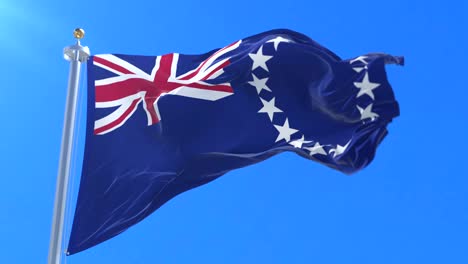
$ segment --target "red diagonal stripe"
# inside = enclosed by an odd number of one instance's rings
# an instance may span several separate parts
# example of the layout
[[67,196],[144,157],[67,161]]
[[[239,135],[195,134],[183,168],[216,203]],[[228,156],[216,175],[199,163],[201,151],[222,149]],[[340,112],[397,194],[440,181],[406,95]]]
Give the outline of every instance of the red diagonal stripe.
[[232,87],[228,85],[219,85],[211,86],[206,84],[200,83],[196,82],[198,83],[193,83],[185,85],[184,86],[191,88],[195,88],[199,89],[215,91],[220,91],[232,93],[233,91]]
[[201,79],[203,80],[207,80],[211,76],[217,72],[230,64],[230,62],[228,59],[227,61],[223,63],[214,70],[212,71],[207,75],[203,78]]
[[226,49],[236,44],[236,42],[233,43],[219,50],[213,54],[207,59],[200,64],[195,71],[188,75],[180,79],[183,80],[187,80],[192,78],[199,73],[200,69],[208,62],[208,60],[220,53]]

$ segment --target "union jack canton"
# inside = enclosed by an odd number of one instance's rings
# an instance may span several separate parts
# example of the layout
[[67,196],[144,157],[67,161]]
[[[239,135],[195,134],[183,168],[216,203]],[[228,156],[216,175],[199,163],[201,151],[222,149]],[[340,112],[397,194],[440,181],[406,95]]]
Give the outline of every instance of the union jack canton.
[[233,89],[229,83],[221,84],[211,84],[206,81],[215,79],[223,73],[223,69],[230,64],[229,58],[217,59],[240,46],[240,40],[216,52],[207,59],[200,63],[197,68],[176,76],[179,54],[175,53],[156,57],[153,68],[150,74],[123,59],[113,55],[98,55],[93,57],[93,64],[118,75],[95,81],[95,92],[96,108],[107,108],[118,107],[114,112],[94,122],[94,134],[101,135],[108,133],[123,125],[134,113],[141,102],[148,118],[148,125],[154,125],[162,119],[158,107],[158,99],[165,94],[169,94],[183,96],[205,100],[215,101],[233,94]]

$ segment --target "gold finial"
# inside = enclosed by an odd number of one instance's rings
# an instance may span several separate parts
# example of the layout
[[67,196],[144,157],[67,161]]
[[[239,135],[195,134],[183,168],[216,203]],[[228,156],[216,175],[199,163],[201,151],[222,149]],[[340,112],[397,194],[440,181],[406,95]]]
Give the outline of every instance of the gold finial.
[[73,33],[74,37],[79,40],[83,38],[85,34],[85,31],[84,30],[80,28],[76,28]]

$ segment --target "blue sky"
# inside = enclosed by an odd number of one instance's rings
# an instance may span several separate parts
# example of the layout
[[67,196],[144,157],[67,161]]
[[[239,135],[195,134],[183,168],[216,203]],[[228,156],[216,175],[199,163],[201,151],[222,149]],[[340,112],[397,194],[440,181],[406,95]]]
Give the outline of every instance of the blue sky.
[[[214,182],[178,196],[145,220],[119,236],[96,247],[67,258],[67,263],[378,263],[468,263],[468,170],[466,159],[468,128],[467,91],[465,82],[468,40],[466,33],[468,4],[461,1],[282,1],[70,1],[56,1],[0,0],[0,48],[2,55],[0,82],[0,114],[3,124],[0,133],[0,259],[2,263],[44,263],[47,257],[69,65],[62,57],[62,47],[73,44],[72,31],[77,26],[85,28],[87,35],[83,41],[94,53],[118,53],[153,55],[177,52],[190,54],[201,53],[223,46],[235,40],[274,28],[288,28],[304,33],[346,59],[370,52],[385,52],[406,57],[406,67],[388,66],[388,74],[402,113],[389,127],[390,133],[378,150],[375,161],[366,169],[352,176],[347,176],[318,164],[287,153],[250,167],[231,172]],[[82,114],[80,127],[84,127]]]

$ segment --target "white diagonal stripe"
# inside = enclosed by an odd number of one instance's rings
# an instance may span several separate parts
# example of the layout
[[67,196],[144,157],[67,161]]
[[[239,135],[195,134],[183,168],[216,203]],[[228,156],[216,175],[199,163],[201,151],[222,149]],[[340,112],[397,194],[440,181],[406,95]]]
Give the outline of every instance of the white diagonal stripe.
[[[107,116],[96,121],[95,120],[95,124],[94,128],[95,130],[107,125],[119,118],[131,106],[133,101],[128,101],[127,103],[122,105],[116,110],[111,114]],[[137,108],[136,106],[141,102],[141,98],[140,101],[136,103],[136,105],[131,113],[127,115],[128,116],[117,125],[113,126],[108,130],[104,131],[98,134],[101,135],[110,132],[116,129],[121,126],[132,116],[134,112]]]
[[221,56],[237,48],[238,48],[242,41],[240,39],[237,43],[230,47],[223,50],[219,50],[212,55],[213,56],[209,58],[203,66],[200,65],[200,66],[180,76],[177,77],[179,78],[183,78],[191,74],[201,68],[200,71],[205,71],[207,67],[208,67],[217,59]]
[[120,75],[124,74],[123,73],[107,66],[95,61],[93,61],[93,63],[94,65],[109,71],[114,73],[115,74]]
[[96,55],[96,57],[98,57],[108,61],[112,63],[124,68],[133,73],[141,76],[146,78],[150,78],[150,76],[146,73],[137,67],[133,65],[126,61],[119,58],[114,55],[108,54],[102,54],[100,55]]
[[214,101],[231,95],[234,93],[222,91],[218,91],[202,89],[195,88],[191,87],[183,86],[169,92],[168,94],[179,95],[177,96],[182,96],[199,99]]
[[96,102],[95,105],[96,108],[105,108],[114,107],[118,106],[123,105],[130,101],[130,102],[140,97],[143,98],[145,97],[146,91],[143,91],[138,93],[127,97],[112,101],[100,102]]

